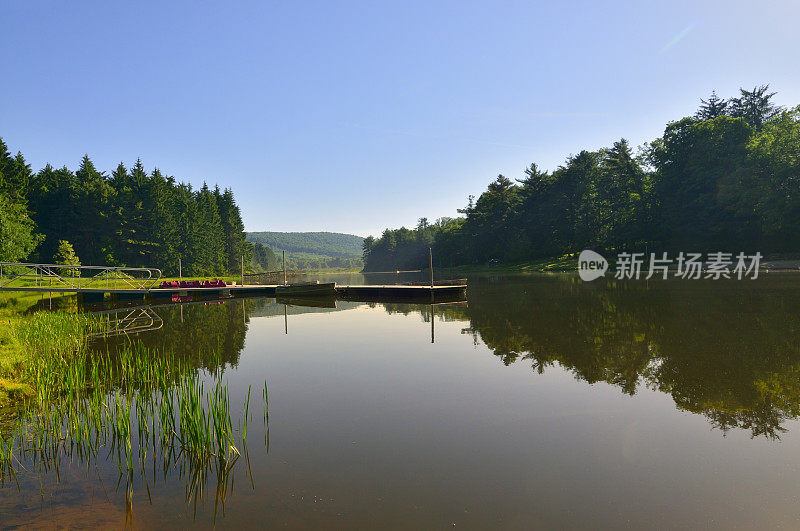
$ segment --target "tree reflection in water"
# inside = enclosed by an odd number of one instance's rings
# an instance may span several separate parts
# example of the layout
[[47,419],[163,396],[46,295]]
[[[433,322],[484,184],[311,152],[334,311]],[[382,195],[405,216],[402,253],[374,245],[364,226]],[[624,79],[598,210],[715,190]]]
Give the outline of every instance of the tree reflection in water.
[[[725,433],[736,428],[750,431],[751,435],[777,439],[785,431],[784,424],[800,415],[800,306],[796,280],[791,274],[753,281],[598,281],[586,284],[573,275],[543,275],[471,278],[467,305],[434,307],[438,319],[469,321],[465,331],[488,346],[504,365],[527,362],[537,374],[556,364],[572,372],[576,378],[590,383],[606,382],[633,396],[642,386],[670,394],[679,409],[704,415],[714,427]],[[418,311],[427,323],[429,310],[401,305],[385,305],[388,312]]]

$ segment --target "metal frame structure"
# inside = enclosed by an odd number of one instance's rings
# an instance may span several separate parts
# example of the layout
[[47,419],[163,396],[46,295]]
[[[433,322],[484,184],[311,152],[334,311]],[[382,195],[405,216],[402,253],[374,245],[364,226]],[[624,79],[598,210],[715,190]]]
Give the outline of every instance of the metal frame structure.
[[76,291],[89,290],[149,290],[156,286],[162,275],[161,270],[154,268],[141,268],[45,264],[0,262],[0,289],[18,289],[32,288],[36,290]]

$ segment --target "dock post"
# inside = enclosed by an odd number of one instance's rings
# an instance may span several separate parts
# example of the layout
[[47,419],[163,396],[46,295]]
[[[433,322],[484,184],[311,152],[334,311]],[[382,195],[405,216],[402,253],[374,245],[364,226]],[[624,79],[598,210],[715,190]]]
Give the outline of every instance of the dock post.
[[242,255],[241,260],[241,285],[244,286],[244,255]]
[[434,275],[432,257],[432,249],[433,248],[429,247],[429,257],[430,279],[430,283],[432,289],[434,286]]
[[182,280],[182,262],[181,258],[178,259],[179,273],[179,280]]
[[286,286],[287,284],[286,268],[285,255],[285,250],[282,251],[283,269],[283,285]]
[[434,321],[435,315],[433,302],[430,306],[431,326],[431,343],[435,343],[435,329]]

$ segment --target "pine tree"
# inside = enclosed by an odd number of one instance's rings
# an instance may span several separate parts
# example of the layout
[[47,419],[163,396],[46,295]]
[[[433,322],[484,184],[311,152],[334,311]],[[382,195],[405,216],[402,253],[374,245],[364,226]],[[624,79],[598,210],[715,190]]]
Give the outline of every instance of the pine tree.
[[12,200],[24,203],[27,201],[32,174],[30,166],[25,160],[21,152],[18,152],[16,156],[11,156],[6,145],[0,137],[0,191],[4,191]]
[[727,108],[729,102],[723,99],[721,99],[717,96],[715,91],[712,91],[712,93],[708,100],[701,99],[701,104],[698,110],[695,114],[695,118],[699,120],[706,120],[713,119],[726,114]]
[[189,184],[182,183],[176,187],[174,197],[175,219],[175,233],[174,237],[175,253],[182,261],[185,273],[193,275],[203,248],[199,232],[199,221],[197,215],[198,207],[195,194]]
[[226,188],[222,194],[217,186],[214,191],[214,196],[217,203],[222,227],[226,268],[229,273],[239,271],[243,256],[246,263],[250,263],[250,258],[253,248],[246,242],[243,222],[241,218],[240,210],[234,199],[232,189]]
[[783,111],[782,107],[772,104],[771,99],[777,94],[776,92],[768,93],[769,84],[756,87],[751,91],[740,89],[740,97],[730,99],[731,112],[731,116],[744,118],[744,120],[758,131],[762,128],[764,124]]
[[77,182],[74,174],[66,166],[56,170],[48,164],[33,176],[29,198],[30,204],[31,216],[45,237],[36,254],[39,262],[53,262],[57,249],[59,239],[76,240],[81,223],[78,217],[81,213],[78,204]]
[[594,229],[598,232],[596,243],[605,248],[617,248],[637,243],[644,221],[642,217],[643,181],[644,173],[631,152],[627,139],[622,139],[605,151],[601,162],[596,191],[597,203],[600,224]]
[[73,241],[78,253],[90,264],[105,264],[112,261],[112,249],[113,241],[110,235],[111,220],[110,215],[114,192],[105,175],[97,170],[89,157],[85,155],[75,176],[77,185],[75,206],[76,210],[73,217],[76,222],[76,234]]
[[0,192],[10,193],[7,187],[5,175],[10,174],[12,168],[13,160],[4,141],[0,137]]
[[197,209],[197,230],[198,240],[196,248],[197,254],[195,261],[195,266],[198,273],[208,275],[220,274],[226,271],[226,263],[224,241],[224,235],[216,199],[205,182],[200,191],[196,193]]
[[176,191],[175,182],[172,177],[164,177],[157,167],[151,174],[146,187],[147,195],[145,203],[146,207],[150,212],[152,222],[143,238],[148,244],[149,251],[147,265],[160,268],[169,274],[177,274],[178,250],[180,239],[176,216]]

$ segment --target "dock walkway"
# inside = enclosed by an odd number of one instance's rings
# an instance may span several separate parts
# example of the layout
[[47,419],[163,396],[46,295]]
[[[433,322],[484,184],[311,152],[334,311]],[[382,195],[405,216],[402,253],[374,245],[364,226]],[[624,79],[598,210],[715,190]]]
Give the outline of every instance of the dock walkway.
[[[280,285],[233,285],[196,287],[162,286],[157,283],[162,274],[159,269],[94,266],[67,266],[48,264],[0,263],[0,291],[52,293],[77,293],[84,302],[102,302],[106,294],[117,300],[134,300],[146,298],[164,298],[208,295],[212,297],[247,296],[275,296]],[[335,297],[355,301],[371,301],[455,299],[466,296],[466,280],[460,279],[456,281],[445,281],[428,285],[413,284],[405,285],[344,285],[335,287],[335,293],[304,295],[309,296]]]

